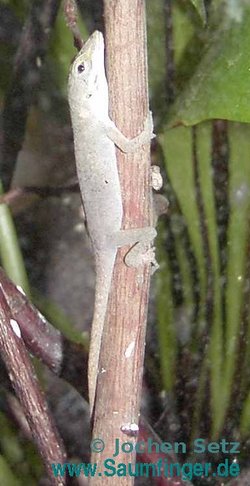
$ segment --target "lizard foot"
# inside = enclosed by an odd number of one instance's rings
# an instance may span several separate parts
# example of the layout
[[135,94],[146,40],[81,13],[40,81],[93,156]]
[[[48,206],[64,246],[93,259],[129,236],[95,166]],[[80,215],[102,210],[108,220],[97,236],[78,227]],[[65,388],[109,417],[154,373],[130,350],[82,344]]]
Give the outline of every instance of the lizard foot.
[[155,247],[151,247],[147,249],[145,249],[145,243],[137,243],[137,244],[133,246],[131,250],[126,254],[125,258],[125,262],[127,266],[135,268],[139,267],[139,266],[151,263],[152,267],[152,274],[156,271],[159,266],[156,260],[155,255]]
[[159,191],[162,188],[163,184],[163,180],[162,176],[160,172],[160,167],[156,165],[152,165],[151,168],[151,177],[152,187],[155,191]]

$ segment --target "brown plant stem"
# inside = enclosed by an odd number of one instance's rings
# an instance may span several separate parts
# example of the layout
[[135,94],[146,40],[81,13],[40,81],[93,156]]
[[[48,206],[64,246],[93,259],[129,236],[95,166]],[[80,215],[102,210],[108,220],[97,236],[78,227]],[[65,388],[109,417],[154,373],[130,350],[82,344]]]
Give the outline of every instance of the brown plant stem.
[[[8,278],[0,267],[0,284],[8,304],[11,310],[12,316],[18,323],[20,327],[24,341],[29,351],[47,365],[51,371],[68,381],[77,389],[82,396],[87,397],[87,377],[86,373],[87,365],[87,350],[80,345],[70,341],[66,338],[46,320],[36,308],[29,302],[27,298]],[[85,379],[82,379],[82,374],[86,374]]]
[[77,9],[75,0],[65,0],[64,3],[64,13],[66,21],[68,27],[71,31],[73,36],[74,41],[74,45],[79,52],[83,45],[83,39],[82,39],[80,31],[77,24]]
[[53,475],[51,467],[52,462],[58,462],[63,463],[66,459],[66,454],[61,440],[58,434],[49,411],[44,395],[37,380],[33,367],[21,336],[19,337],[14,331],[12,326],[18,326],[17,322],[13,320],[12,314],[8,305],[1,287],[0,288],[0,352],[7,369],[10,380],[18,398],[22,406],[32,434],[33,439],[43,460],[52,485],[61,486],[65,485],[65,478],[57,478]]
[[[149,264],[136,270],[126,267],[123,261],[127,248],[119,252],[115,267],[101,349],[99,367],[101,371],[98,376],[97,393],[93,423],[93,438],[100,437],[105,441],[105,449],[101,454],[92,454],[92,460],[100,465],[105,458],[112,457],[115,438],[122,443],[128,441],[136,443],[133,430],[139,422],[141,390],[144,358],[145,336],[150,276]],[[118,127],[128,138],[132,138],[142,131],[145,119],[148,114],[148,89],[146,47],[145,3],[141,0],[104,0],[106,60],[110,100],[110,116]],[[150,148],[149,143],[132,155],[124,154],[117,150],[118,169],[122,189],[124,217],[123,228],[140,228],[151,225],[152,217],[150,175]],[[118,461],[126,464],[135,462],[135,453],[120,452]],[[126,486],[133,484],[133,477],[118,477],[116,484]],[[98,486],[102,483],[102,477],[97,477],[89,483]],[[106,477],[105,485],[113,484],[113,478]],[[131,353],[127,353],[131,346]]]

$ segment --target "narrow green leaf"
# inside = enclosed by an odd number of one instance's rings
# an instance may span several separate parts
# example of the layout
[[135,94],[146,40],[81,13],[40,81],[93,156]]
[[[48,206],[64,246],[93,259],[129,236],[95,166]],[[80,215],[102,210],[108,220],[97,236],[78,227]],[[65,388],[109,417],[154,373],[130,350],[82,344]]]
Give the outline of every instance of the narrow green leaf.
[[158,137],[163,150],[167,172],[169,176],[171,184],[177,196],[180,208],[187,224],[188,230],[196,259],[198,264],[201,294],[205,296],[205,263],[203,258],[202,241],[200,230],[199,218],[196,200],[196,193],[192,157],[192,136],[191,129],[181,127],[177,129],[165,132]]
[[213,320],[210,335],[209,356],[207,361],[210,371],[211,402],[212,418],[212,430],[217,430],[219,426],[218,422],[222,408],[221,399],[222,363],[223,362],[222,349],[223,349],[222,336],[222,307],[221,284],[220,271],[219,252],[217,234],[216,212],[214,198],[214,191],[211,166],[211,123],[204,123],[196,128],[197,135],[197,155],[199,166],[199,171],[201,190],[204,207],[208,236],[209,248],[211,259],[211,270],[213,277]]
[[[27,295],[30,296],[30,291],[29,284],[25,267],[15,227],[11,213],[9,207],[5,204],[0,204],[0,257],[2,265],[10,279],[16,284],[22,287],[22,288]],[[0,181],[0,194],[2,194],[2,187]]]
[[157,292],[157,297],[158,337],[160,357],[161,367],[161,375],[163,388],[168,391],[170,391],[174,385],[176,352],[177,353],[173,310],[174,310],[173,298],[171,290],[171,277],[168,259],[163,248],[163,238],[164,234],[163,230],[160,230],[161,237],[158,241],[158,245],[157,260],[161,263],[159,271],[156,278]]
[[52,301],[44,297],[36,291],[35,293],[33,290],[33,300],[35,305],[48,320],[49,322],[70,340],[77,343],[81,344],[87,348],[88,348],[88,339],[85,333],[78,331],[74,326],[70,318]]
[[249,438],[250,430],[250,391],[249,393],[246,400],[245,401],[242,412],[241,417],[240,426],[241,434],[244,436],[248,436]]
[[249,142],[250,136],[250,129],[248,125],[240,126],[233,123],[230,127],[230,150],[231,154],[230,161],[230,217],[228,233],[228,254],[227,277],[226,300],[226,339],[225,346],[226,352],[225,356],[223,377],[225,406],[228,404],[231,393],[235,369],[238,357],[238,347],[240,336],[239,332],[241,322],[243,299],[243,288],[246,268],[247,250],[249,230],[250,192],[250,173],[249,154],[250,146]]

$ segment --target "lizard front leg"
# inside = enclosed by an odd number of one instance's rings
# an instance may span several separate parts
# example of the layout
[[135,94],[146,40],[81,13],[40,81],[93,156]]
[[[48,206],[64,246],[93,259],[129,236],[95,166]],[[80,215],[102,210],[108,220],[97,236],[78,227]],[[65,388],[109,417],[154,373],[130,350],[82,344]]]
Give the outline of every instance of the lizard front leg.
[[125,262],[127,266],[136,268],[147,263],[151,263],[155,271],[158,267],[155,257],[154,247],[150,247],[150,245],[153,241],[157,234],[156,229],[151,226],[147,227],[132,229],[121,230],[116,234],[112,236],[112,243],[119,247],[123,247],[129,245],[133,245],[128,252],[125,257]]
[[153,124],[152,113],[149,111],[146,119],[144,123],[143,131],[137,136],[131,139],[127,138],[117,127],[113,121],[109,120],[104,126],[106,134],[121,151],[125,153],[132,153],[136,151],[139,147],[145,144],[150,142],[155,136],[153,132]]

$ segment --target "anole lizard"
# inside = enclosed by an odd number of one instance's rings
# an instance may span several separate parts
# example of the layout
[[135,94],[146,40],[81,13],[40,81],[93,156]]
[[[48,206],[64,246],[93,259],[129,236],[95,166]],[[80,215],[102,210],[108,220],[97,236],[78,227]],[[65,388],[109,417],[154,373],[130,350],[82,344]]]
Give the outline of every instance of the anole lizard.
[[153,125],[150,111],[145,123],[143,132],[133,139],[129,140],[121,133],[109,117],[108,86],[105,73],[104,60],[104,42],[102,33],[96,30],[86,42],[76,57],[70,69],[68,85],[68,95],[74,139],[74,143],[77,171],[82,199],[89,235],[91,239],[95,256],[96,278],[94,316],[92,324],[88,370],[90,409],[92,414],[95,398],[101,341],[117,248],[126,245],[135,245],[128,253],[125,262],[129,265],[136,266],[146,261],[145,255],[153,262],[153,254],[152,249],[146,250],[156,235],[156,231],[153,227],[149,227],[127,230],[121,230],[123,212],[121,191],[117,166],[115,145],[124,152],[132,152],[145,143],[149,143],[153,136]]

